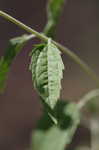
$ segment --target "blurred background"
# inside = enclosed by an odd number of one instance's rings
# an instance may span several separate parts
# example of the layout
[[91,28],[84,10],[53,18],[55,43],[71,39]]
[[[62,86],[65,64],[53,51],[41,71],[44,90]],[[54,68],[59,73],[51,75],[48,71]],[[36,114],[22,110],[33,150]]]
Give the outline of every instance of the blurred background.
[[[7,88],[4,94],[0,96],[0,150],[24,150],[28,146],[30,142],[31,134],[32,129],[34,129],[42,111],[42,107],[38,99],[37,94],[33,88],[31,80],[31,74],[28,70],[28,66],[30,61],[28,55],[34,43],[36,43],[39,41],[36,39],[30,41],[25,47],[23,51],[18,55],[12,66],[7,85]],[[99,73],[98,67],[99,65],[99,38],[98,40],[99,34],[99,0],[67,0],[61,17],[60,22],[57,27],[57,34],[56,41],[58,41],[62,44],[66,46],[76,53],[83,59],[95,70],[98,75]],[[45,25],[47,19],[46,16],[46,6],[47,0],[32,0],[26,1],[8,0],[10,1],[4,0],[0,0],[0,9],[8,13],[36,30],[40,32],[42,31]],[[79,66],[74,63],[68,56],[63,56],[65,66],[64,77],[62,85],[63,85],[62,96],[63,99],[78,100],[83,94],[92,89],[96,87],[95,83],[91,80],[87,74],[83,73]],[[4,50],[7,46],[9,39],[26,33],[24,30],[22,30],[15,25],[6,21],[0,17],[0,56],[4,55]],[[87,141],[89,132],[85,129],[77,132],[82,132],[81,140]],[[76,144],[78,141],[76,138]]]

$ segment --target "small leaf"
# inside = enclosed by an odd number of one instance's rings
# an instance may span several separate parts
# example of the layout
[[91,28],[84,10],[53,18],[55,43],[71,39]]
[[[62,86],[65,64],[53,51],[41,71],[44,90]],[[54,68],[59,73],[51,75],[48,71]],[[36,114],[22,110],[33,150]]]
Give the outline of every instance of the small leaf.
[[41,45],[35,48],[34,49],[32,52],[32,56],[31,60],[30,67],[29,67],[32,72],[32,78],[34,82],[34,86],[37,90],[39,94],[45,103],[52,109],[54,108],[60,96],[61,84],[61,80],[63,76],[63,71],[64,67],[60,54],[60,52],[56,46],[49,41],[45,46],[43,45]]
[[56,28],[57,23],[58,24],[62,9],[63,6],[65,2],[65,0],[48,0],[47,15],[48,13],[48,22],[45,28],[44,32],[47,36],[52,37],[54,36]]
[[80,121],[80,113],[78,109],[76,104],[72,103],[68,103],[60,101],[59,100],[56,107],[58,116],[59,124],[56,126],[51,120],[47,114],[44,114],[42,118],[39,123],[37,128],[33,135],[32,140],[32,144],[33,150],[64,150],[67,145],[70,144],[70,143],[75,132],[77,128]]
[[9,42],[8,48],[6,49],[5,54],[0,60],[0,92],[1,94],[4,90],[6,85],[5,83],[7,79],[9,70],[10,70],[10,67],[13,61],[16,56],[21,50],[27,41],[31,39],[32,37],[33,39],[33,35],[23,35],[23,36],[11,39]]

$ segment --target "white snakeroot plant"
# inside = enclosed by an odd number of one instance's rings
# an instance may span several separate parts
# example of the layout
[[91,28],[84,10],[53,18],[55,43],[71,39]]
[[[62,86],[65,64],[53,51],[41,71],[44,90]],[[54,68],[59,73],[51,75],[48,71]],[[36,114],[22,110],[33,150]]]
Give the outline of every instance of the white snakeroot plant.
[[[0,11],[0,16],[11,22],[15,24],[26,31],[31,35],[26,34],[12,39],[9,42],[8,48],[6,50],[5,55],[1,57],[0,62],[0,93],[2,94],[4,91],[6,86],[6,82],[10,68],[16,56],[20,53],[27,42],[32,39],[32,40],[36,37],[42,40],[38,45],[35,45],[29,55],[31,59],[29,66],[29,71],[31,71],[31,81],[33,81],[33,86],[37,92],[39,96],[44,107],[44,113],[40,120],[36,129],[32,137],[32,146],[31,146],[33,150],[64,150],[71,142],[73,136],[80,122],[80,116],[82,108],[88,103],[89,110],[92,110],[93,105],[96,114],[97,110],[96,108],[97,104],[93,102],[91,105],[90,100],[99,96],[99,89],[94,90],[90,92],[82,98],[78,103],[63,101],[60,100],[61,85],[61,81],[63,77],[63,71],[65,67],[62,60],[61,53],[68,55],[71,59],[80,66],[80,68],[92,78],[96,84],[97,87],[99,87],[99,79],[93,70],[82,60],[73,52],[66,47],[60,44],[55,41],[56,26],[58,23],[61,15],[62,9],[66,1],[64,0],[48,0],[47,11],[48,21],[42,33],[40,33],[31,28],[2,11]],[[94,145],[92,149],[94,150]],[[96,137],[99,138],[99,135]]]

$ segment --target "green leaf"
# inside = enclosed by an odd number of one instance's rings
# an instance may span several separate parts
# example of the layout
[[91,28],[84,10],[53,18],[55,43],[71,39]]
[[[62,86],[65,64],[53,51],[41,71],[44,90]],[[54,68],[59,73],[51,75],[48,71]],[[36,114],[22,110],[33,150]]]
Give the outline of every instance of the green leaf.
[[35,45],[35,47],[30,54],[31,58],[31,62],[29,66],[29,69],[32,73],[32,79],[34,82],[35,85],[36,79],[36,70],[38,58],[40,54],[40,53],[43,49],[45,45],[46,44],[37,44],[39,45]]
[[52,121],[47,114],[44,114],[42,118],[39,122],[36,131],[34,131],[32,138],[32,146],[33,150],[64,150],[65,147],[70,143],[75,132],[79,124],[80,120],[80,113],[78,109],[76,104],[72,103],[68,103],[60,101],[57,104],[56,108],[57,112],[58,116],[57,114],[59,124],[56,126]]
[[60,54],[60,52],[55,45],[51,43],[51,41],[44,45],[40,45],[33,50],[32,52],[32,56],[30,66],[29,68],[32,72],[32,78],[34,82],[34,86],[37,90],[40,96],[44,102],[46,104],[52,109],[54,108],[60,96],[61,84],[61,80],[63,76],[63,71],[64,67]]
[[6,49],[5,54],[0,60],[0,92],[1,94],[4,90],[6,85],[5,83],[8,77],[8,73],[10,69],[10,67],[13,61],[16,56],[21,50],[27,41],[31,39],[32,37],[33,39],[33,35],[23,35],[23,36],[11,39],[9,42],[8,48]]
[[65,2],[65,0],[48,0],[47,15],[48,13],[48,22],[45,28],[44,32],[47,36],[51,37],[55,36],[55,33],[56,27],[59,21],[59,19],[61,15],[62,9]]

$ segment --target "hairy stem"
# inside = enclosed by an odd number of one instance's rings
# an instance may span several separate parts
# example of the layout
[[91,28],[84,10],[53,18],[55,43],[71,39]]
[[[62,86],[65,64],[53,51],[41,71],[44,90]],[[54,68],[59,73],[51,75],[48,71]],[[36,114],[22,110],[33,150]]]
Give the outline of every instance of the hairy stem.
[[[54,44],[63,52],[67,55],[72,59],[74,60],[74,62],[78,64],[82,70],[88,74],[96,83],[96,84],[99,88],[99,80],[97,76],[93,70],[82,60],[73,52],[69,50],[69,49],[54,41],[52,41],[53,43]],[[24,24],[11,16],[6,13],[2,11],[0,11],[0,16],[1,16],[7,20],[15,24],[23,29],[29,33],[33,34],[37,37],[46,42],[46,40],[47,42],[49,38],[43,34],[38,32]]]

